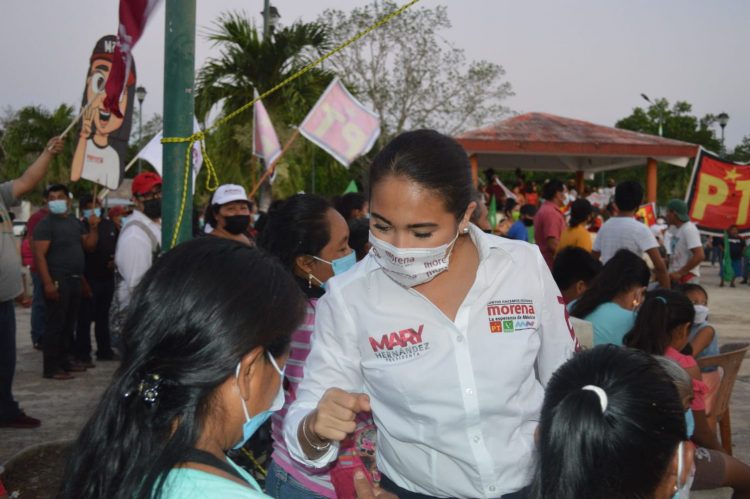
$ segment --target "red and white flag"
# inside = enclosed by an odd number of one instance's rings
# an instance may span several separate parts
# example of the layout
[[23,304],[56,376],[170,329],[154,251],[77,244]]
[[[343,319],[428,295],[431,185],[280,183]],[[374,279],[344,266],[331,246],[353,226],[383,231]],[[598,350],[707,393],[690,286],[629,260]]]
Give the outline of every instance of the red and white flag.
[[357,158],[368,152],[374,144],[380,132],[379,120],[376,114],[368,109],[353,97],[337,77],[331,83],[300,126],[299,130],[306,138],[325,150],[347,168]]
[[[253,106],[253,155],[263,159],[266,169],[272,166],[281,154],[281,146],[278,137],[272,124],[269,115],[262,102],[258,99]],[[257,90],[254,97],[258,97]]]
[[160,0],[119,0],[119,16],[118,41],[113,55],[111,71],[105,85],[106,95],[103,105],[118,117],[123,117],[119,105],[120,99],[132,61],[132,49],[142,35],[149,17],[158,4]]

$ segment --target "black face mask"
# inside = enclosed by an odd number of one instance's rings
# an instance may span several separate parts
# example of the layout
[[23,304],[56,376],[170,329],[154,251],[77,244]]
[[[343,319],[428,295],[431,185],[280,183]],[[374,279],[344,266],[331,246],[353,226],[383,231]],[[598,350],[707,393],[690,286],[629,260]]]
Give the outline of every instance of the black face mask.
[[145,200],[143,203],[144,207],[143,212],[149,219],[155,220],[161,218],[162,212],[162,206],[161,199],[152,199],[150,200]]
[[523,224],[528,227],[533,226],[533,219],[529,219],[523,218],[525,219],[522,219]]
[[231,234],[236,235],[243,233],[246,231],[250,223],[250,215],[234,215],[230,216],[224,216],[225,224],[224,229]]

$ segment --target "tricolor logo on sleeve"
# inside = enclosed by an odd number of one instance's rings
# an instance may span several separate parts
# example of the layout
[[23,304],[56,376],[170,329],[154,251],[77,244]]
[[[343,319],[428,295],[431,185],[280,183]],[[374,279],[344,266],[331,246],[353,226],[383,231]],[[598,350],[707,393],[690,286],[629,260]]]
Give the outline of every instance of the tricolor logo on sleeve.
[[487,303],[487,311],[491,333],[511,333],[528,330],[534,330],[537,326],[537,318],[535,308],[532,300],[528,299],[513,299],[509,300],[500,300]]

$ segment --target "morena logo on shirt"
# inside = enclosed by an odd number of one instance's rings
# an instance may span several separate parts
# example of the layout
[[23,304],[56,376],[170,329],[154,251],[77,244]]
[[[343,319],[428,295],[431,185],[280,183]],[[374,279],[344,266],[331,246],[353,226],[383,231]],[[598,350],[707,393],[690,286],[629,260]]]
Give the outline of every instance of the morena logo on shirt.
[[528,299],[513,299],[509,300],[500,300],[487,303],[487,311],[491,333],[514,333],[520,331],[536,329],[537,324],[535,307],[532,300]]
[[369,337],[369,342],[376,357],[391,362],[417,357],[429,349],[430,343],[423,341],[424,324],[420,324],[416,329],[412,328],[408,328],[384,334],[379,340],[373,337]]

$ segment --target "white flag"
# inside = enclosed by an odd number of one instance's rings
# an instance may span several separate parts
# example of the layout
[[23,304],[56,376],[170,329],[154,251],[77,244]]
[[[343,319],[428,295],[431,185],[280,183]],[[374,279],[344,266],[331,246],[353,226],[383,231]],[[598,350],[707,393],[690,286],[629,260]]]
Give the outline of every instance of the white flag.
[[[163,175],[163,169],[162,165],[163,155],[163,149],[161,141],[163,137],[163,131],[158,132],[136,156],[151,164],[161,177]],[[202,166],[203,159],[199,142],[194,142],[192,154],[193,160],[193,193],[195,190],[195,182],[198,174]],[[196,118],[194,118],[194,132],[200,131],[200,128]]]

